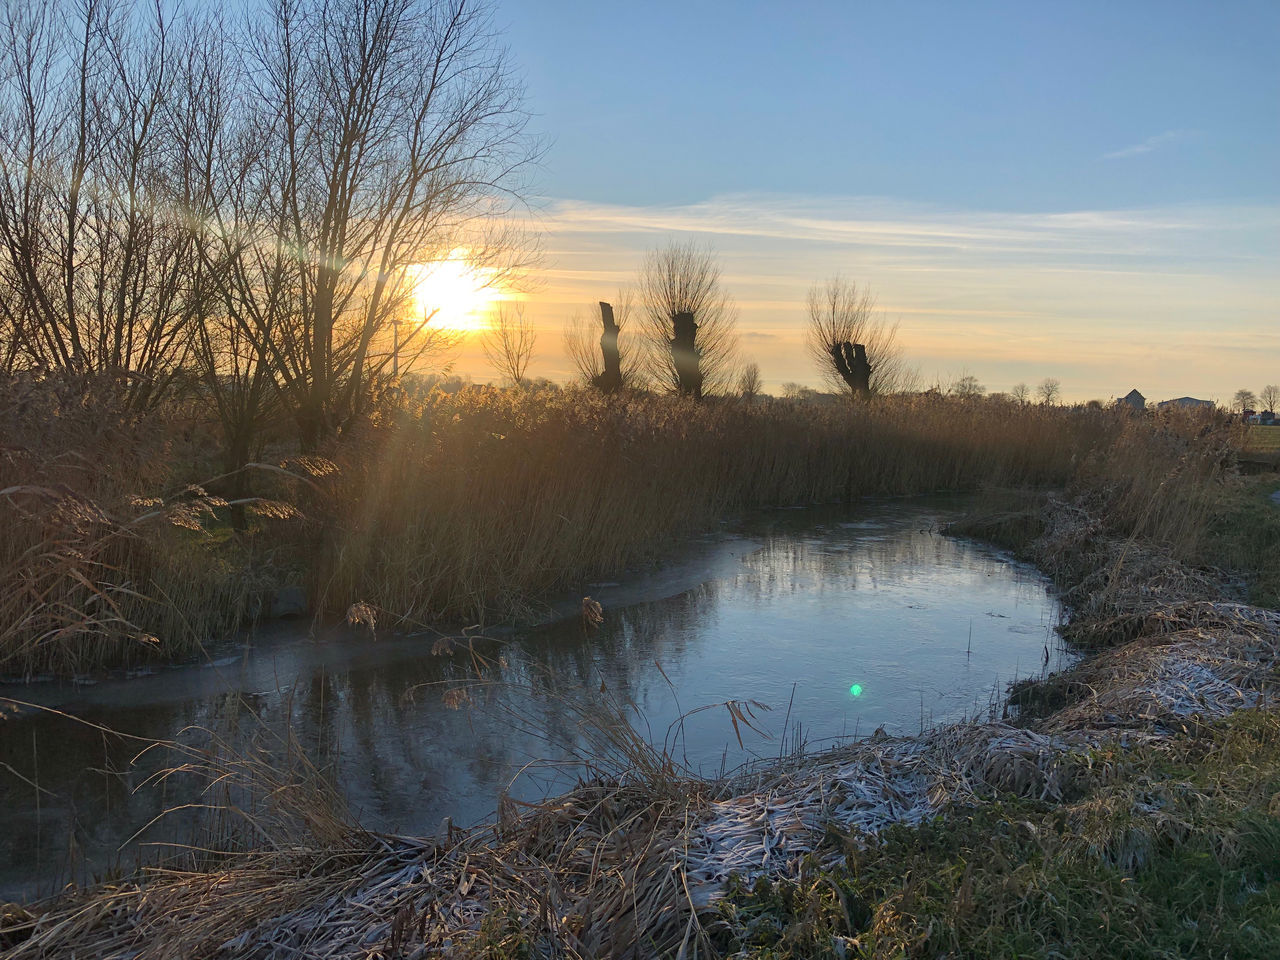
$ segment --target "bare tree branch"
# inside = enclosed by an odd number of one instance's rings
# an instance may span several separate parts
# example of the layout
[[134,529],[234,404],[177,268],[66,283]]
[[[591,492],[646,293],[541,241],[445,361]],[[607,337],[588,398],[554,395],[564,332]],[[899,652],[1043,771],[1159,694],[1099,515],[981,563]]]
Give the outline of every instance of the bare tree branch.
[[[826,382],[835,389],[852,393],[882,394],[894,392],[906,388],[908,376],[902,352],[897,343],[897,324],[888,320],[876,307],[875,298],[869,289],[838,276],[810,288],[808,299],[807,349]],[[862,345],[869,370],[863,370],[863,379],[859,381],[846,358],[856,359],[858,345]]]
[[482,349],[487,359],[497,372],[517,387],[524,385],[528,367],[532,359],[536,340],[536,331],[522,304],[511,307],[503,303],[496,312],[492,326],[482,339]]
[[[732,389],[736,378],[738,361],[737,308],[721,286],[719,266],[714,252],[691,242],[673,243],[647,253],[639,274],[638,292],[647,351],[646,364],[654,381],[669,387],[674,392],[688,392],[692,389],[680,376],[681,343],[688,337],[693,355],[685,358],[685,363],[695,366],[701,378],[700,392],[717,393]],[[677,318],[690,315],[695,325],[692,331],[678,329]]]

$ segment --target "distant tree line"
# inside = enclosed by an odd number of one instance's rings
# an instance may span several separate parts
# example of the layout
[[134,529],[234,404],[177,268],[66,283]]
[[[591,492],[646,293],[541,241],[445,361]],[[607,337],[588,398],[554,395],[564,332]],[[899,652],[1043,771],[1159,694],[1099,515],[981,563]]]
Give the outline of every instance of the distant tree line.
[[1274,413],[1276,404],[1280,399],[1280,386],[1268,384],[1257,394],[1250,390],[1242,388],[1236,392],[1233,398],[1233,408],[1242,413],[1247,410],[1256,409],[1260,404],[1267,412]]
[[621,291],[615,301],[599,303],[599,320],[579,314],[570,318],[565,331],[565,350],[582,383],[609,393],[629,388],[651,387],[696,399],[745,388],[754,393],[759,391],[759,369],[752,378],[748,370],[755,365],[743,360],[736,328],[737,308],[723,287],[718,259],[712,250],[692,242],[672,243],[648,252],[638,273],[635,291]]

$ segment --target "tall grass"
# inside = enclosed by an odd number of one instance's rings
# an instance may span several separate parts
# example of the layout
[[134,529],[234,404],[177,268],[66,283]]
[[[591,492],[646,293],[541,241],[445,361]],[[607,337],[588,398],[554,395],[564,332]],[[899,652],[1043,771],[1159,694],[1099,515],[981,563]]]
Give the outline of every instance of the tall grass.
[[1155,419],[1124,416],[1121,428],[1109,445],[1095,449],[1074,477],[1075,492],[1086,493],[1099,504],[1095,514],[1104,519],[1112,535],[1147,539],[1170,548],[1179,559],[1193,560],[1201,550],[1213,510],[1220,499],[1217,486],[1234,473],[1242,435],[1212,414],[1172,411]]
[[1083,459],[1119,426],[1105,414],[1015,406],[900,400],[864,405],[818,406],[778,400],[708,404],[639,396],[613,400],[578,391],[541,393],[475,388],[452,395],[437,393],[362,432],[331,453],[340,467],[323,499],[304,508],[309,515],[333,518],[314,571],[316,591],[336,610],[359,597],[397,615],[425,619],[527,612],[531,599],[659,556],[674,543],[705,530],[718,519],[753,508],[839,501],[870,495],[901,495],[971,489],[984,482],[1028,484],[1064,483]]
[[78,674],[108,665],[193,656],[205,641],[237,626],[261,598],[263,576],[246,539],[213,535],[227,503],[190,480],[214,469],[213,444],[181,410],[161,410],[140,418],[119,401],[112,386],[87,378],[28,376],[0,381],[0,637],[0,675]]

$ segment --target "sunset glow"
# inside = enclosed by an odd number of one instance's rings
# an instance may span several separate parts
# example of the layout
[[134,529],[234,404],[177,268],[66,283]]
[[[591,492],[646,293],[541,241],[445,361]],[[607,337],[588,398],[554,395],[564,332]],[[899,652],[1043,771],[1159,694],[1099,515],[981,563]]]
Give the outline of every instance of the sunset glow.
[[448,259],[419,266],[414,295],[416,313],[423,317],[430,316],[432,325],[441,329],[462,332],[486,331],[489,327],[488,318],[495,302],[503,298],[503,293],[495,281],[493,270],[475,266],[467,262],[465,251],[454,251]]

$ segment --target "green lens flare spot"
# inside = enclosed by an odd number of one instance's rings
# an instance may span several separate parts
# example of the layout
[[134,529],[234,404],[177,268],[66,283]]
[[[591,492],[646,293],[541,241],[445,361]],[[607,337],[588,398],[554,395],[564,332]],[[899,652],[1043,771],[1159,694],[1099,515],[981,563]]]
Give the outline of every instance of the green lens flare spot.
[[853,683],[849,689],[850,694],[854,697],[858,697],[862,694],[863,690],[862,686],[857,683]]

